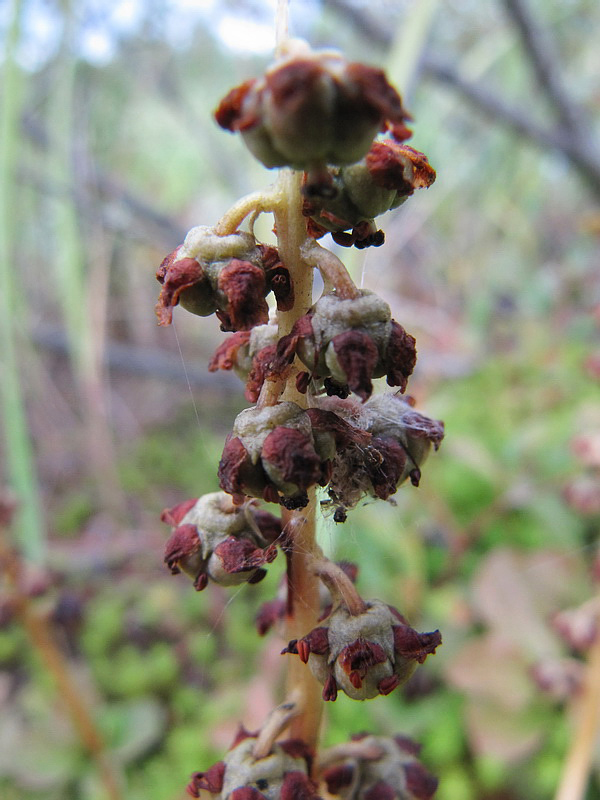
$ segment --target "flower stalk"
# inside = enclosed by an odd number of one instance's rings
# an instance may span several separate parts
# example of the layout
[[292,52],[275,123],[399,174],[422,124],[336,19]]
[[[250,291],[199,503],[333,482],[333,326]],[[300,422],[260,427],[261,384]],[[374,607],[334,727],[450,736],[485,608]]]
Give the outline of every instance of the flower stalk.
[[[257,733],[241,730],[222,762],[193,775],[187,791],[196,798],[206,791],[225,800],[315,800],[325,792],[345,794],[341,776],[352,773],[354,799],[363,781],[371,794],[390,770],[398,777],[397,796],[430,800],[438,783],[418,762],[414,743],[380,737],[338,753],[355,761],[318,772],[319,733],[324,701],[335,701],[339,691],[358,701],[392,693],[442,643],[439,631],[418,634],[399,611],[380,600],[363,598],[355,584],[357,567],[335,564],[325,557],[316,538],[317,516],[323,508],[339,524],[364,497],[388,500],[405,481],[418,486],[424,461],[443,439],[443,424],[412,410],[413,401],[401,399],[416,361],[415,339],[392,318],[388,304],[371,292],[356,287],[341,259],[315,241],[329,231],[339,245],[360,247],[381,246],[385,238],[373,219],[432,183],[436,175],[424,155],[402,143],[410,134],[401,100],[380,69],[349,61],[334,51],[313,52],[306,43],[287,39],[287,2],[279,2],[277,58],[262,78],[249,80],[229,92],[214,113],[220,127],[240,134],[249,151],[268,168],[281,168],[275,185],[266,192],[252,193],[235,204],[213,228],[197,226],[163,262],[156,275],[162,285],[157,310],[160,324],[169,325],[176,305],[203,317],[214,313],[231,336],[218,347],[209,369],[232,369],[246,381],[246,397],[257,404],[240,412],[226,441],[218,471],[221,492],[190,500],[163,512],[163,521],[173,527],[165,549],[165,562],[173,573],[186,572],[199,592],[212,582],[226,586],[259,582],[279,549],[286,559],[284,592],[263,606],[256,623],[261,636],[278,624],[287,644],[286,701],[273,710]],[[277,247],[258,242],[253,223],[260,213],[273,213]],[[384,377],[399,393],[376,394],[373,380]],[[323,276],[322,296],[313,298],[314,269]],[[281,508],[280,518],[263,509],[259,503]],[[277,308],[266,301],[272,291]]]

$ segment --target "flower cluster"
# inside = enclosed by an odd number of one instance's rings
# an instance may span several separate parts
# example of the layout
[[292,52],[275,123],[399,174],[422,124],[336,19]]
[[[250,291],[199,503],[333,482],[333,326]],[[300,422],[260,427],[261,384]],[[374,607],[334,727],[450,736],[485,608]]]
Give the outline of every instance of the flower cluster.
[[369,246],[380,246],[385,241],[383,231],[377,229],[374,218],[401,205],[419,188],[427,188],[434,182],[436,174],[424,154],[407,145],[387,139],[373,142],[366,156],[358,162],[349,166],[329,169],[335,193],[332,197],[306,197],[303,202],[303,213],[307,218],[307,233],[314,238],[319,238],[329,231],[336,243],[345,246],[353,245],[360,249]]
[[417,666],[442,643],[439,631],[420,634],[410,627],[405,618],[395,609],[378,600],[365,602],[359,613],[341,602],[320,625],[298,640],[291,640],[284,652],[297,654],[303,662],[308,664],[312,672],[323,686],[323,700],[335,700],[339,690],[356,700],[370,699],[380,694],[386,695],[408,680]]
[[279,310],[288,310],[293,304],[293,289],[288,270],[281,263],[276,249],[256,242],[251,233],[239,232],[225,236],[219,236],[210,227],[198,226],[189,231],[183,243],[164,259],[157,272],[157,278],[162,287],[156,308],[159,324],[167,325],[171,323],[173,307],[179,303],[187,310],[199,316],[206,316],[216,313],[223,330],[231,331],[246,330],[268,321],[268,307],[265,298],[270,291],[274,292]]
[[335,193],[326,165],[354,164],[367,153],[376,134],[388,126],[400,141],[410,135],[404,124],[409,118],[396,91],[389,83],[381,70],[360,63],[348,62],[339,52],[329,51],[312,52],[303,42],[288,43],[287,53],[259,79],[252,79],[235,88],[221,101],[215,116],[219,125],[229,131],[240,132],[249,151],[268,168],[288,166],[308,172],[305,192],[310,196],[330,196]]
[[224,586],[238,585],[245,582],[257,583],[265,577],[264,565],[271,562],[276,556],[276,548],[274,543],[281,533],[281,523],[276,517],[251,505],[244,507],[235,506],[229,496],[217,491],[197,499],[191,499],[163,512],[162,520],[174,528],[166,543],[164,561],[174,575],[183,572],[193,578],[195,588],[200,591],[205,588],[210,580]]
[[334,757],[335,763],[323,770],[323,775],[329,794],[339,797],[343,800],[430,800],[435,794],[438,783],[437,779],[427,771],[418,759],[420,748],[418,744],[404,736],[386,737],[360,734],[352,737],[352,742],[345,747],[334,748],[339,752],[339,757]]
[[274,743],[267,754],[256,755],[257,734],[250,733],[241,728],[223,761],[218,762],[205,772],[195,772],[187,789],[191,797],[200,798],[202,791],[219,796],[219,800],[319,800],[315,785],[309,776],[313,753],[301,740],[290,739]]
[[365,401],[373,391],[372,379],[386,376],[389,386],[399,386],[403,392],[416,363],[415,339],[392,319],[389,305],[375,294],[362,290],[355,298],[343,298],[333,293],[324,293],[307,314],[298,320],[289,334],[278,342],[275,369],[281,368],[297,355],[308,370],[298,387],[305,390],[310,380],[325,380],[328,393],[346,397],[348,390],[355,392]]

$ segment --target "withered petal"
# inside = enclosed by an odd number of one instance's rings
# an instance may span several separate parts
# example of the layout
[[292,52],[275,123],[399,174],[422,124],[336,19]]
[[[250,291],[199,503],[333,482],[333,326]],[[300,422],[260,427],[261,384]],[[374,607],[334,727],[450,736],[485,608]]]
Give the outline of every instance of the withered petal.
[[323,778],[326,783],[328,792],[332,794],[340,794],[341,790],[351,785],[354,778],[355,768],[349,764],[341,764],[329,768],[323,772]]
[[316,786],[306,774],[298,770],[288,772],[285,776],[281,787],[280,800],[318,800]]
[[379,499],[386,500],[395,493],[405,468],[408,458],[406,451],[396,440],[391,438],[373,437],[371,441],[371,448],[380,457],[365,461],[365,469],[373,486],[374,493]]
[[160,517],[161,521],[169,525],[174,526],[178,526],[188,512],[197,502],[197,498],[193,498],[182,502],[168,509],[163,510]]
[[266,796],[256,788],[252,786],[243,786],[235,789],[228,795],[228,800],[267,800]]
[[257,401],[263,384],[267,377],[276,375],[273,365],[276,354],[276,344],[268,345],[257,352],[252,359],[252,365],[247,380],[245,394],[246,399],[253,403]]
[[182,560],[197,552],[200,548],[201,544],[196,525],[186,524],[176,527],[165,544],[164,557],[164,561],[167,565],[173,574],[178,574],[179,570],[178,564]]
[[391,332],[386,349],[386,363],[387,383],[391,386],[399,386],[401,393],[405,391],[408,379],[412,373],[416,364],[416,341],[414,337],[406,332],[404,328],[392,319],[391,324]]
[[155,309],[160,325],[169,325],[172,320],[172,309],[178,302],[182,292],[201,282],[206,282],[208,287],[208,281],[200,264],[195,258],[187,258],[177,259],[178,248],[163,261],[157,273],[157,279],[161,282],[162,286]]
[[251,262],[233,258],[220,272],[218,280],[218,287],[227,297],[228,307],[220,319],[225,324],[224,315],[228,317],[232,331],[247,330],[259,324],[266,324],[268,320],[268,306],[264,298],[267,292],[265,271]]
[[[304,645],[309,654],[311,652],[318,655],[325,655],[329,651],[328,628],[323,626],[312,629],[305,637],[303,637],[298,643],[298,654],[300,655],[300,644]],[[306,658],[300,658],[306,663],[308,660],[308,654]]]
[[382,120],[388,120],[392,122],[401,123],[411,118],[404,108],[399,94],[388,82],[383,70],[357,62],[352,62],[347,65],[346,73],[351,80],[361,88],[362,99],[374,109]]
[[231,370],[236,363],[238,350],[249,342],[251,332],[243,330],[235,332],[219,345],[207,367],[211,373],[218,370]]
[[213,553],[220,561],[222,566],[225,571],[232,574],[254,570],[266,563],[269,559],[270,555],[267,551],[256,547],[253,543],[246,539],[241,539],[231,536],[218,544],[214,549]]
[[419,633],[409,626],[400,625],[398,626],[393,626],[394,638],[394,648],[397,656],[407,659],[412,659],[417,661],[422,664],[428,655],[435,653],[436,648],[442,643],[442,639],[439,629],[433,632],[423,633]]
[[314,448],[313,443],[305,433],[296,429],[278,426],[264,440],[261,455],[263,462],[267,462],[277,470],[283,481],[295,484],[301,492],[305,491],[311,486],[318,482],[321,474],[321,461]]
[[219,126],[232,132],[246,130],[256,125],[259,121],[255,113],[243,111],[242,107],[245,99],[256,83],[256,79],[249,79],[238,86],[233,88],[221,101],[215,112],[215,118]]
[[429,772],[423,765],[418,762],[411,762],[404,766],[407,788],[415,800],[431,800],[435,793],[438,787],[438,779]]
[[395,800],[399,796],[397,791],[388,783],[382,780],[375,783],[365,794],[364,792],[363,800]]
[[260,608],[255,619],[257,630],[260,636],[264,636],[274,625],[285,617],[286,604],[284,600],[276,599],[274,600],[265,602]]
[[[212,766],[205,772],[198,772],[193,774],[191,783],[197,791],[204,790],[214,794],[222,792],[225,769],[225,763],[221,760]],[[200,796],[197,794],[194,796]]]
[[381,646],[377,643],[369,641],[359,638],[343,648],[338,656],[337,662],[349,676],[353,671],[358,671],[364,673],[371,667],[377,664],[387,662],[387,655]]
[[219,485],[224,491],[234,495],[239,495],[244,493],[243,482],[243,469],[251,466],[251,459],[242,442],[239,438],[229,435],[226,441],[218,469]]
[[363,332],[353,329],[340,334],[332,338],[331,342],[335,351],[339,365],[347,378],[348,386],[365,401],[371,395],[373,388],[371,380],[379,358],[378,348],[369,335]]
[[334,676],[330,674],[326,680],[323,689],[322,693],[322,697],[324,701],[335,701],[337,697],[338,692],[337,683]]
[[299,318],[294,325],[290,333],[280,339],[277,345],[276,357],[274,361],[273,367],[276,372],[280,372],[293,361],[295,355],[299,340],[303,338],[309,338],[314,336],[312,324],[312,313],[308,312],[307,314]]

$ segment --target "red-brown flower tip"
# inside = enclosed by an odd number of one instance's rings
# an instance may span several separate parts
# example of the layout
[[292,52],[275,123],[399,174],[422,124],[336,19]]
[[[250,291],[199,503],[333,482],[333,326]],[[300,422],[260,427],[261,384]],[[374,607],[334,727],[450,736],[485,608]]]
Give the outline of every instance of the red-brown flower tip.
[[164,560],[172,574],[180,574],[180,564],[194,558],[200,551],[200,542],[196,526],[191,524],[182,524],[175,529],[165,544]]
[[373,389],[372,379],[386,375],[388,384],[397,385],[404,391],[408,377],[412,373],[416,360],[415,340],[397,323],[391,320],[389,305],[372,293],[362,292],[358,298],[344,299],[333,293],[323,295],[309,312],[298,320],[290,333],[279,341],[274,365],[282,369],[297,354],[309,371],[312,379],[327,382],[328,392],[344,395],[344,387],[359,395],[364,402],[371,394]]
[[263,78],[243,84],[230,92],[219,105],[216,114],[217,123],[227,130],[240,132],[252,154],[268,168],[286,166],[310,171],[307,191],[312,195],[329,194],[331,187],[325,164],[353,164],[364,156],[377,132],[386,125],[402,126],[408,117],[397,92],[389,85],[382,70],[357,63],[347,62],[340,54],[330,51],[312,52],[304,42],[293,41],[288,44],[288,53],[267,71]]
[[411,742],[409,748],[403,745],[403,737],[385,737],[366,735],[359,738],[360,747],[352,746],[345,755],[343,746],[336,746],[340,762],[329,767],[323,771],[323,777],[330,793],[346,800],[431,800],[437,789],[438,781],[418,760],[418,746]]
[[335,450],[334,438],[324,433],[314,437],[309,415],[295,403],[286,402],[262,408],[254,407],[242,411],[236,419],[233,430],[226,443],[218,472],[221,488],[233,495],[235,501],[239,502],[244,495],[258,497],[271,502],[278,502],[287,508],[303,508],[308,502],[307,490],[313,485],[326,482],[329,474],[328,463]]
[[373,181],[377,186],[394,191],[397,195],[394,205],[398,205],[401,200],[413,194],[416,189],[429,187],[436,180],[436,173],[425,155],[417,150],[407,145],[402,145],[390,140],[374,142],[365,159],[366,165]]
[[174,526],[178,526],[188,512],[197,502],[198,498],[192,498],[182,502],[175,506],[168,509],[163,510],[160,517],[161,521],[169,525]]
[[183,244],[164,259],[156,275],[162,287],[156,309],[160,324],[169,324],[172,319],[172,310],[178,303],[192,313],[203,316],[215,313],[221,322],[223,330],[246,330],[268,321],[268,306],[264,297],[273,289],[280,309],[289,309],[293,304],[293,287],[289,272],[281,262],[275,248],[258,244],[251,234],[242,232],[219,236],[210,227],[198,226],[188,233]]
[[434,795],[438,787],[438,779],[434,776],[421,764],[417,762],[412,762],[405,765],[404,769],[406,778],[406,786],[411,796],[418,800],[430,800]]
[[236,585],[243,582],[256,583],[265,576],[263,566],[271,562],[276,556],[275,542],[281,532],[281,522],[267,512],[259,511],[251,506],[245,510],[235,506],[227,495],[217,492],[202,497],[193,503],[182,517],[182,510],[188,504],[182,504],[176,508],[177,513],[172,517],[173,510],[163,515],[164,520],[179,519],[180,524],[174,529],[166,544],[164,560],[174,575],[181,571],[193,578],[195,588],[200,591],[207,586],[209,579],[222,585]]
[[173,307],[179,303],[183,292],[194,293],[194,300],[198,302],[198,307],[207,308],[206,314],[210,314],[215,309],[209,301],[204,305],[204,297],[211,294],[210,283],[201,266],[195,258],[179,257],[180,246],[163,260],[156,274],[157,280],[163,285],[155,308],[160,326],[171,324]]
[[407,625],[400,624],[396,610],[375,599],[365,604],[365,610],[358,614],[352,614],[343,603],[335,608],[322,626],[314,629],[301,639],[291,641],[283,652],[298,655],[303,662],[307,663],[315,676],[323,684],[323,699],[335,700],[339,689],[352,698],[362,700],[373,698],[379,694],[388,694],[398,686],[406,682],[416,667],[442,643],[439,632],[419,634]]
[[243,330],[234,333],[221,343],[215,352],[208,366],[209,372],[214,372],[218,370],[231,370],[238,364],[238,354],[241,348],[246,347],[249,343],[251,335],[251,331]]
[[356,445],[350,438],[337,443],[337,452],[332,464],[328,490],[332,508],[352,508],[365,496],[386,500],[393,495],[401,484],[408,479],[417,486],[421,475],[420,470],[432,447],[437,450],[444,436],[444,427],[442,422],[428,418],[413,409],[409,401],[396,394],[382,394],[361,405],[352,400],[322,399],[320,403],[332,408],[338,416],[349,420],[354,428],[369,433],[371,438]]
[[427,188],[435,179],[435,173],[424,154],[410,147],[391,140],[374,141],[367,155],[357,163],[346,167],[329,169],[330,182],[335,191],[328,196],[318,196],[305,197],[302,212],[307,218],[307,234],[313,238],[319,238],[327,232],[331,232],[334,239],[340,245],[360,248],[382,245],[385,238],[383,232],[377,228],[375,220],[378,216],[400,205],[419,188]]
[[188,793],[195,797],[200,797],[200,791],[203,790],[215,794],[220,793],[222,789],[225,770],[225,764],[222,760],[216,763],[205,772],[197,772],[193,774],[190,783],[187,788]]
[[284,778],[279,796],[280,800],[316,800],[318,797],[316,784],[304,773],[300,771],[293,771],[286,774]]

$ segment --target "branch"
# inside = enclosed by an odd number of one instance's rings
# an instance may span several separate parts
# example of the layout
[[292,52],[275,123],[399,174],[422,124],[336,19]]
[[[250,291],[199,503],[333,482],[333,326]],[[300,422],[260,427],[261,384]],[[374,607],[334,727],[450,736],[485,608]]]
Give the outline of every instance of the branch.
[[428,55],[423,61],[422,68],[425,74],[453,88],[471,104],[490,118],[501,122],[538,145],[558,151],[564,155],[588,185],[594,194],[600,196],[600,157],[594,148],[578,139],[574,139],[562,128],[547,129],[541,126],[522,110],[510,105],[503,99],[492,93],[484,86],[466,81],[448,64]]
[[583,138],[582,133],[587,126],[581,110],[572,101],[561,80],[560,73],[560,60],[549,38],[534,18],[525,0],[502,0],[508,15],[520,34],[524,50],[540,85],[555,108],[563,124],[575,138]]

